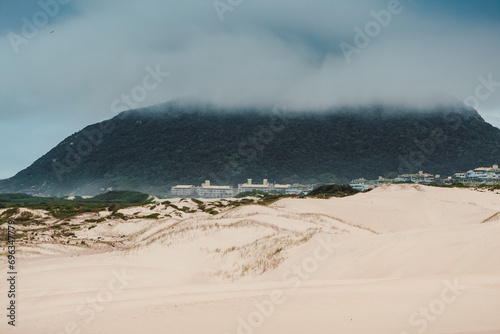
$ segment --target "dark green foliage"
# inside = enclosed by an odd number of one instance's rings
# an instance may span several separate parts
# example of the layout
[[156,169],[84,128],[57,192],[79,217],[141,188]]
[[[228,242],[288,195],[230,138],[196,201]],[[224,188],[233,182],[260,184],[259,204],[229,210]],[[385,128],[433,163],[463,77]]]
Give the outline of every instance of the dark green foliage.
[[134,204],[142,204],[147,202],[149,195],[140,192],[132,191],[110,191],[87,199],[77,196],[74,200],[70,200],[62,198],[52,197],[41,197],[18,193],[14,194],[0,194],[0,201],[5,207],[6,203],[38,203],[42,205],[49,203],[111,203]]
[[[115,191],[99,195],[89,199],[72,200],[68,200],[61,198],[55,198],[37,197],[20,194],[4,194],[2,198],[10,200],[3,205],[12,207],[4,212],[0,217],[3,218],[9,218],[14,214],[19,213],[19,206],[31,209],[40,209],[48,211],[54,217],[60,219],[67,219],[84,213],[105,211],[106,210],[113,211],[111,216],[116,218],[125,219],[124,215],[117,212],[118,209],[133,205],[146,203],[149,195],[137,192],[127,191]],[[15,220],[19,221],[29,221],[33,218],[25,214]],[[90,222],[101,222],[106,218],[95,219],[86,220]],[[110,206],[109,207],[109,203],[114,203]]]
[[21,194],[17,193],[15,194],[0,194],[0,202],[10,202],[22,200],[25,201],[29,200],[33,198],[33,196],[25,194]]
[[0,216],[3,217],[9,218],[13,216],[14,214],[18,214],[20,211],[18,207],[14,208],[12,208],[8,209],[1,214]]
[[180,210],[186,213],[194,213],[198,211],[195,209],[190,209],[189,207],[185,206],[183,206]]
[[204,211],[206,208],[206,206],[203,201],[193,198],[191,198],[191,201],[195,203],[196,205],[197,203],[198,208],[200,211]]
[[[54,217],[60,219],[68,219],[75,216],[85,213],[94,212],[104,211],[106,208],[106,206],[102,204],[78,203],[50,203],[43,207],[39,207],[39,209],[43,209],[48,211]],[[37,207],[31,206],[27,206],[31,208],[35,208]]]
[[15,193],[13,194],[0,194],[0,203],[39,203],[49,201],[59,201],[62,200],[57,198],[51,197],[38,197],[20,193]]
[[202,201],[195,198],[191,198],[191,201],[198,205],[199,206],[204,204]]
[[500,184],[495,184],[497,185],[481,185],[477,188],[486,189],[490,191],[500,190]]
[[[70,194],[93,195],[104,189],[132,189],[152,194],[165,194],[176,184],[200,184],[208,178],[214,183],[235,185],[251,178],[258,180],[265,178],[278,183],[309,182],[345,183],[354,178],[363,177],[370,179],[380,176],[390,177],[396,174],[413,173],[421,170],[443,175],[500,162],[500,130],[488,124],[473,110],[455,107],[423,112],[404,110],[392,110],[374,107],[361,110],[344,109],[330,112],[295,112],[276,118],[270,111],[218,110],[206,106],[189,107],[169,104],[139,110],[127,111],[110,120],[93,125],[67,138],[49,152],[12,178],[0,181],[0,192],[21,192],[59,196]],[[70,143],[89,142],[86,134],[97,131],[106,125],[111,130],[104,134],[102,142],[92,146],[92,153],[81,157],[81,163],[66,168],[64,173],[57,173],[57,164],[64,164]],[[115,199],[102,198],[103,202]]]
[[[149,195],[139,192],[131,191],[111,191],[103,194],[98,195],[88,199],[83,200],[84,202],[95,203],[118,203],[139,204],[144,203],[148,200]],[[115,209],[109,210],[114,211]]]
[[122,213],[115,211],[113,211],[108,217],[108,219],[116,218],[124,220],[127,220],[127,217]]
[[258,200],[257,203],[263,205],[268,205],[273,203],[280,199],[284,198],[285,197],[294,197],[290,195],[274,194],[266,194]]
[[34,216],[31,212],[25,211],[23,212],[22,212],[20,216],[16,218],[16,222],[26,222],[31,220],[35,217]]
[[353,195],[359,192],[348,185],[323,185],[311,191],[308,196],[325,198],[334,197],[343,197]]
[[220,213],[212,208],[208,209],[206,209],[205,212],[210,214],[213,215],[218,215],[216,214]]
[[155,214],[152,214],[145,216],[139,218],[148,219],[156,219],[158,218],[160,214],[158,213],[153,213]]
[[[94,219],[87,219],[83,222],[98,223],[106,221],[107,218],[105,217],[100,217],[102,218]],[[94,226],[95,228],[95,225]]]
[[243,205],[248,205],[253,204],[256,202],[252,199],[242,198],[244,199],[242,199],[238,201],[231,202],[231,204],[236,206]]

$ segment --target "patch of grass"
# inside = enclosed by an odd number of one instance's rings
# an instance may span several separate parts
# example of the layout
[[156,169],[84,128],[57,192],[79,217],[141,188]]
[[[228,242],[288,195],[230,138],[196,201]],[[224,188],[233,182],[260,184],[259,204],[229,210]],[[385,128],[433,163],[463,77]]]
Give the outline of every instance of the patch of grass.
[[45,202],[50,200],[54,201],[58,201],[63,200],[55,197],[38,197],[26,194],[20,193],[15,193],[11,194],[0,194],[0,202],[3,203],[36,203]]
[[324,185],[314,189],[306,196],[311,197],[322,198],[341,197],[350,196],[359,193],[359,191],[353,188],[349,185],[340,185],[332,184],[330,185]]
[[204,202],[195,198],[191,198],[191,201],[196,204],[197,204],[198,208],[198,210],[203,211],[206,209],[206,206]]
[[4,217],[9,218],[16,214],[19,214],[20,210],[18,207],[14,207],[16,208],[12,208],[8,209],[1,214],[0,217],[6,216]]
[[213,209],[215,208],[208,208],[210,209],[206,209],[205,212],[210,214],[213,215],[217,215],[219,212],[215,210]]
[[84,202],[95,203],[119,203],[136,204],[147,203],[150,195],[139,192],[133,191],[111,191],[106,193],[98,195],[88,199],[83,200]]
[[49,206],[43,209],[48,209],[49,213],[56,218],[61,219],[67,219],[84,213],[95,212],[99,212],[105,210],[106,206],[102,204],[97,204],[75,203],[55,203],[47,205]]
[[94,223],[98,223],[106,221],[107,218],[105,217],[100,217],[102,218],[94,219],[87,219],[83,222]]
[[[149,195],[143,193],[131,191],[113,191],[104,194],[98,195],[92,198],[86,199],[79,197],[75,197],[75,200],[69,200],[64,198],[48,197],[39,197],[23,194],[0,194],[0,204],[2,208],[10,208],[0,215],[0,219],[9,218],[20,212],[19,208],[46,210],[52,217],[62,220],[71,218],[86,213],[91,213],[103,211],[109,207],[111,211],[117,211],[118,209],[150,202]],[[22,216],[20,221],[27,221],[35,217]],[[43,219],[51,219],[47,217]]]
[[198,211],[196,210],[192,210],[188,207],[186,206],[184,206],[179,210],[184,212],[187,213],[194,213]]
[[113,211],[107,218],[109,219],[116,218],[124,220],[126,220],[129,218],[122,213],[115,211]]
[[140,217],[138,218],[147,219],[158,219],[159,215],[160,215],[159,213],[155,213],[150,215]]
[[25,222],[30,220],[35,217],[34,216],[31,212],[27,211],[23,211],[16,219],[16,221],[23,222]]
[[267,194],[265,195],[259,199],[257,203],[261,205],[269,205],[279,200],[280,199],[287,197],[291,197],[290,195],[276,194]]
[[493,185],[479,185],[478,188],[482,189],[486,189],[490,191],[492,191],[499,190],[500,188],[500,184],[497,184]]
[[204,204],[202,201],[195,198],[191,198],[191,201],[199,206]]

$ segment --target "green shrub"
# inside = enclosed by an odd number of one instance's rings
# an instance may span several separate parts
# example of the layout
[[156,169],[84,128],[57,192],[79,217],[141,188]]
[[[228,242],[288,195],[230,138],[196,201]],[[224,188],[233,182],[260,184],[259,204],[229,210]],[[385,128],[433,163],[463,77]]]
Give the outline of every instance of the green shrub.
[[1,214],[0,217],[3,216],[7,217],[5,218],[9,218],[11,217],[15,214],[17,214],[21,211],[20,210],[17,206],[16,208],[12,208],[8,209]]
[[83,222],[95,223],[99,223],[105,221],[106,221],[106,217],[102,217],[98,219],[87,219]]
[[138,218],[149,219],[156,219],[158,218],[160,214],[159,213],[155,213],[147,216],[140,217]]
[[311,191],[308,195],[309,196],[321,198],[339,197],[343,197],[353,195],[358,193],[359,191],[356,190],[349,185],[324,185],[319,187],[318,187]]
[[31,220],[34,216],[31,212],[27,211],[23,211],[20,215],[20,216],[16,218],[16,221],[18,221],[22,222]]
[[88,199],[85,199],[84,202],[95,203],[118,203],[135,204],[146,203],[150,195],[139,192],[133,191],[111,191],[103,194],[98,195]]
[[127,220],[127,217],[122,213],[114,211],[114,212],[107,217],[109,219],[114,218],[118,218],[123,220]]

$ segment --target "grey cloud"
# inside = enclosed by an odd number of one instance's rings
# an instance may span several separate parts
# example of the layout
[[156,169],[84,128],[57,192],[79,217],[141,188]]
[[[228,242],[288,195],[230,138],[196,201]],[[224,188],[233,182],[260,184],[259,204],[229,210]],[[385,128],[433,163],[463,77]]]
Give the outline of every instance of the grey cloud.
[[[5,35],[0,37],[0,60],[9,66],[0,67],[0,116],[6,118],[22,118],[47,114],[73,129],[113,116],[112,102],[142,84],[147,66],[158,67],[171,74],[138,105],[145,106],[177,99],[189,99],[225,106],[248,106],[285,105],[292,109],[317,109],[345,105],[363,105],[375,103],[422,106],[460,101],[475,92],[480,76],[491,76],[500,83],[500,69],[498,65],[500,24],[487,20],[465,20],[447,16],[443,13],[425,12],[405,0],[401,1],[403,9],[359,54],[353,54],[351,63],[347,62],[339,46],[341,42],[353,44],[356,26],[364,29],[366,23],[374,19],[369,12],[387,9],[389,1],[371,0],[352,1],[246,0],[220,20],[210,1],[201,0],[183,1],[148,1],[72,0],[76,14],[67,19],[60,19],[44,29],[15,55]],[[479,110],[500,110],[500,87],[480,103]]]

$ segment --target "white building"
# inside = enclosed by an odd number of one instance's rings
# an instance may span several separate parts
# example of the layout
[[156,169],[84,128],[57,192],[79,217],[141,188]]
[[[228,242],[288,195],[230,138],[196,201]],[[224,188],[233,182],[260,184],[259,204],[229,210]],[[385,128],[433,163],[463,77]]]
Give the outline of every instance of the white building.
[[354,189],[362,192],[375,188],[375,182],[373,181],[367,181],[366,179],[362,178],[360,179],[352,180],[349,185]]
[[286,194],[289,189],[290,189],[291,185],[289,184],[274,184],[273,189],[277,192],[282,194]]
[[206,180],[201,186],[196,188],[196,195],[202,198],[219,198],[232,197],[234,194],[234,190],[232,186],[213,186],[211,185],[209,180]]
[[195,187],[192,185],[177,185],[177,186],[171,188],[171,193],[173,196],[186,197],[193,196],[195,193]]
[[247,183],[239,184],[238,187],[238,193],[257,190],[260,191],[267,192],[271,192],[273,189],[273,185],[269,183],[267,179],[264,179],[262,184],[256,184],[252,183],[252,179],[247,179]]
[[292,185],[286,189],[285,193],[289,195],[295,195],[306,194],[313,190],[314,186],[315,185],[306,185],[298,184],[294,184]]

